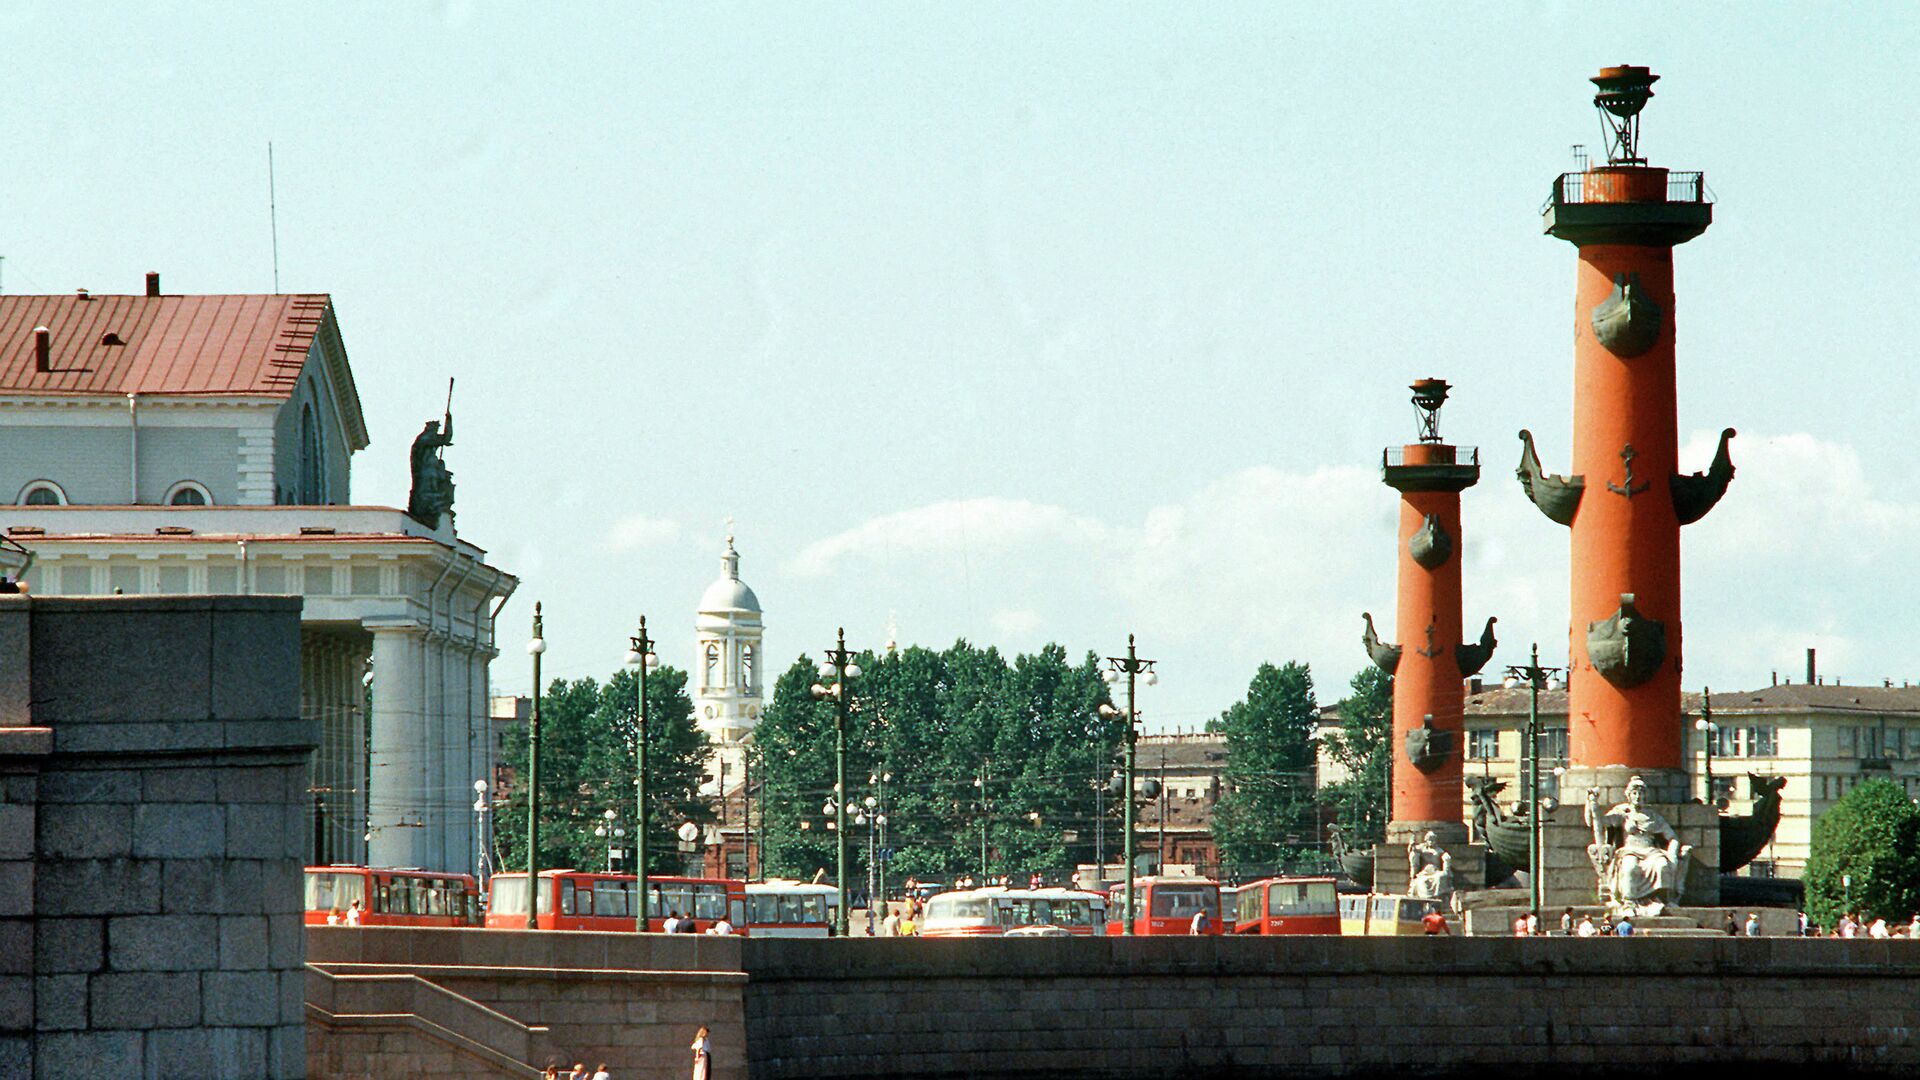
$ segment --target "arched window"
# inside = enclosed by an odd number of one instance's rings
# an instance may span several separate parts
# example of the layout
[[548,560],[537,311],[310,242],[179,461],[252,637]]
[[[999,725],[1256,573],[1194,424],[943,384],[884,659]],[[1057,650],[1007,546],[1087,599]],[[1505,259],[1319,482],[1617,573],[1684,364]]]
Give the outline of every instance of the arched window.
[[301,452],[298,500],[301,505],[321,505],[324,501],[324,491],[321,435],[311,405],[303,406],[301,425]]
[[18,505],[38,506],[67,505],[68,500],[64,492],[57,484],[47,480],[36,480],[28,483],[21,490],[17,498]]
[[754,665],[755,661],[753,645],[748,644],[741,647],[740,660],[739,689],[743,691],[751,691],[754,685]]
[[205,487],[195,481],[179,481],[168,490],[164,501],[166,505],[179,506],[202,506],[211,505],[213,501],[210,494]]
[[720,653],[717,643],[710,642],[706,645],[704,656],[705,660],[702,685],[703,688],[712,688],[719,685],[719,669]]

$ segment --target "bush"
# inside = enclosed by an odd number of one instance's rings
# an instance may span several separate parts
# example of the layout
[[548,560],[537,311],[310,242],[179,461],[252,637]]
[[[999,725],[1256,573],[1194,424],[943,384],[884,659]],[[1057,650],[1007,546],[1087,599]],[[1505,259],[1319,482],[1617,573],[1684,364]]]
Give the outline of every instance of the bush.
[[1868,916],[1904,921],[1920,909],[1920,810],[1899,786],[1884,778],[1861,782],[1814,822],[1810,856],[1805,875],[1808,914],[1819,924],[1831,927],[1849,907]]

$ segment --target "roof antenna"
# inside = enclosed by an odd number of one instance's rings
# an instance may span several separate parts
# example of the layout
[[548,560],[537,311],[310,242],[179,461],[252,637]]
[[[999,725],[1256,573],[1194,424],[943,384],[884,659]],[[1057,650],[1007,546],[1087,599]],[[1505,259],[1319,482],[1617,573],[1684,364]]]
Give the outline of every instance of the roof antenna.
[[271,140],[268,145],[270,223],[270,232],[272,247],[273,292],[277,295],[280,291],[278,268],[277,223],[277,203],[275,191],[273,149]]

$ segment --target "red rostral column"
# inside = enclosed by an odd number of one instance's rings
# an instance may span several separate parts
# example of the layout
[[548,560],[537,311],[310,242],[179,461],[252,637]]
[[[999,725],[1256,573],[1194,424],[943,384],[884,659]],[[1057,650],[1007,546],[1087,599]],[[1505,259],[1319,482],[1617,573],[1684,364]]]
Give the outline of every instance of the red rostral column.
[[1720,498],[1733,474],[1724,431],[1710,472],[1683,476],[1678,472],[1675,358],[1673,248],[1703,233],[1713,219],[1702,173],[1670,173],[1638,156],[1638,118],[1658,77],[1643,67],[1621,66],[1601,70],[1595,102],[1609,133],[1608,163],[1558,177],[1545,209],[1545,232],[1576,245],[1574,476],[1544,474],[1527,431],[1522,431],[1521,483],[1546,517],[1571,526],[1570,725],[1570,788],[1619,788],[1629,773],[1645,776],[1652,802],[1685,803],[1681,707],[1682,639],[1679,527],[1703,517]]
[[1427,377],[1410,386],[1419,418],[1419,442],[1383,451],[1383,482],[1401,493],[1397,556],[1398,582],[1397,646],[1379,642],[1370,614],[1365,614],[1364,642],[1374,662],[1394,677],[1392,800],[1387,842],[1403,843],[1432,829],[1441,844],[1464,842],[1462,769],[1463,679],[1481,670],[1495,647],[1492,618],[1478,643],[1462,643],[1460,492],[1479,481],[1477,449],[1458,448],[1440,440],[1437,417],[1450,389],[1445,381]]

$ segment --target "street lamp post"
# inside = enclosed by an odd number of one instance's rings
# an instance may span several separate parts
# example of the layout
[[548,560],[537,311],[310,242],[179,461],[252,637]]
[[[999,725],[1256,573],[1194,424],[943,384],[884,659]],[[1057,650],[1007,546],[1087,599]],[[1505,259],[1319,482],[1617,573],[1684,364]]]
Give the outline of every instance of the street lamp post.
[[476,797],[473,807],[475,816],[476,854],[476,875],[483,892],[492,873],[486,824],[486,816],[491,807],[488,797],[488,782],[484,779],[475,779],[473,787]]
[[1701,717],[1694,722],[1695,729],[1702,733],[1704,754],[1704,781],[1705,785],[1703,803],[1712,808],[1715,804],[1713,788],[1712,760],[1718,728],[1711,718],[1710,688],[1703,691]]
[[1542,800],[1540,796],[1539,737],[1539,694],[1542,689],[1558,690],[1561,669],[1539,666],[1538,644],[1532,646],[1529,664],[1521,666],[1508,666],[1504,685],[1511,690],[1524,679],[1530,691],[1525,753],[1526,783],[1524,787],[1527,799],[1529,823],[1528,853],[1529,857],[1529,895],[1530,911],[1537,923],[1543,902]]
[[848,902],[847,889],[848,847],[846,823],[846,732],[850,693],[846,680],[860,676],[861,670],[846,647],[844,628],[840,628],[835,648],[829,649],[819,669],[822,677],[835,680],[830,687],[816,682],[811,689],[816,700],[833,699],[835,710],[836,781],[833,800],[837,841],[837,886],[839,906],[835,919],[836,934],[844,938],[848,931]]
[[617,816],[615,811],[610,808],[603,812],[603,824],[597,825],[594,831],[596,837],[604,840],[606,845],[606,872],[610,874],[614,872],[613,863],[615,837],[624,835],[624,830],[616,829],[614,822]]
[[[1120,795],[1123,799],[1125,918],[1124,934],[1135,934],[1135,812],[1133,792],[1139,711],[1136,706],[1136,678],[1144,673],[1148,686],[1157,684],[1157,675],[1153,670],[1155,661],[1138,658],[1134,635],[1130,634],[1126,657],[1107,657],[1108,667],[1102,677],[1111,685],[1125,675],[1127,691],[1124,738],[1125,746],[1124,775]],[[1101,706],[1101,714],[1112,719],[1117,713],[1110,704]]]
[[634,914],[637,932],[649,931],[647,841],[649,819],[646,800],[647,753],[647,712],[646,685],[648,672],[656,668],[659,662],[646,627],[646,620],[643,614],[639,619],[638,633],[630,637],[630,649],[626,656],[626,663],[636,669],[636,719],[635,724],[636,774],[635,790],[636,820],[634,855],[636,886]]
[[541,701],[541,659],[546,649],[543,633],[542,606],[537,601],[534,609],[532,638],[525,647],[532,659],[533,691],[529,717],[528,820],[527,859],[528,899],[525,927],[530,930],[537,928],[539,809],[539,784]]

